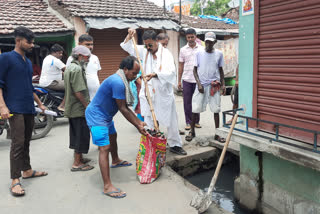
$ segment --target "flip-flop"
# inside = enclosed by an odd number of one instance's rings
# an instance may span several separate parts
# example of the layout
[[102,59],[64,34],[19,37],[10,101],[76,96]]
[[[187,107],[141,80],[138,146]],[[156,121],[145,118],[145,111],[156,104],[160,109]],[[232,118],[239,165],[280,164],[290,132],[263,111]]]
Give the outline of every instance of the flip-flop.
[[[87,164],[84,164],[80,166],[75,168],[76,167],[72,167],[71,170],[72,172],[81,171],[88,171],[93,169],[94,167]],[[85,168],[86,167],[88,168]]]
[[25,194],[25,192],[21,193],[17,193],[12,191],[12,189],[16,186],[20,185],[22,187],[21,183],[17,182],[19,183],[17,183],[13,185],[9,188],[10,192],[12,195],[12,196],[17,197],[24,196]]
[[221,137],[217,135],[213,138],[216,140],[221,143],[225,143],[226,141],[226,139]]
[[121,167],[130,166],[133,164],[128,162],[128,161],[123,161],[115,165],[111,165],[110,168],[116,168]]
[[193,141],[191,140],[195,137],[195,133],[192,133],[190,130],[189,134],[185,137],[185,140],[191,142],[189,141]]
[[123,195],[117,196],[113,196],[110,194],[117,193],[121,193],[121,191],[118,187],[117,190],[118,191],[114,191],[108,192],[106,193],[102,192],[103,194],[113,198],[117,198],[117,199],[126,197],[126,193],[121,194]]
[[31,176],[25,177],[21,177],[24,179],[36,178],[37,177],[47,176],[48,174],[49,173],[45,172],[39,175],[36,175],[36,172],[38,171],[34,170],[33,171],[33,172]]

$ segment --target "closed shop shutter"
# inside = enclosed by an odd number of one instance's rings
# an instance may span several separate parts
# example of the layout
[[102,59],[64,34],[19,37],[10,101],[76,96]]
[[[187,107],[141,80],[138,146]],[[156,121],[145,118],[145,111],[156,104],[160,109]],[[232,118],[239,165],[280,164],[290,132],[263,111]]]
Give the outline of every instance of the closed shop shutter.
[[[262,119],[313,130],[320,130],[320,7],[319,0],[259,0],[259,8],[258,15],[259,19],[254,19],[259,22],[258,29],[258,37],[257,62],[257,80],[256,109],[258,118]],[[285,128],[280,130],[280,134],[306,142],[313,143],[313,135]],[[259,128],[270,131],[274,131],[276,127],[263,123],[258,123]],[[320,141],[320,135],[317,140]]]
[[94,39],[94,45],[93,54],[97,55],[100,61],[101,66],[102,70],[99,73],[99,78],[100,82],[101,82],[108,77],[113,74],[118,70],[121,60],[128,55],[120,46],[120,44],[125,38],[127,34],[128,30],[121,30],[113,28],[109,29],[101,29],[103,30],[91,29],[90,34]]

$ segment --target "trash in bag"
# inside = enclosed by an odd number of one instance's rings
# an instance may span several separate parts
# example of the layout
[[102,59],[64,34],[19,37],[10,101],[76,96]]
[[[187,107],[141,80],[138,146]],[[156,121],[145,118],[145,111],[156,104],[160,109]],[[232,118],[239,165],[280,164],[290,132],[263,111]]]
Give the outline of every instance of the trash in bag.
[[158,178],[161,172],[161,168],[164,166],[166,158],[166,147],[167,141],[163,134],[164,133],[158,133],[152,130],[147,130],[148,134],[147,136],[142,135],[141,137],[139,149],[136,160],[136,172],[139,180],[141,184],[147,184],[151,183]]

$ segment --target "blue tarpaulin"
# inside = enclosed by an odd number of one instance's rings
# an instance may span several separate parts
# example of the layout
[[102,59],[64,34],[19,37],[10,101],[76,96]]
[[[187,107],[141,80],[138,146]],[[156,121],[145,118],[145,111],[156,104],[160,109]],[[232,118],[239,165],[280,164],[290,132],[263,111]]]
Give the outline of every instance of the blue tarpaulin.
[[209,19],[217,21],[222,21],[226,23],[227,24],[237,24],[236,22],[231,19],[227,18],[220,18],[216,16],[210,15],[199,15],[199,17],[205,19]]

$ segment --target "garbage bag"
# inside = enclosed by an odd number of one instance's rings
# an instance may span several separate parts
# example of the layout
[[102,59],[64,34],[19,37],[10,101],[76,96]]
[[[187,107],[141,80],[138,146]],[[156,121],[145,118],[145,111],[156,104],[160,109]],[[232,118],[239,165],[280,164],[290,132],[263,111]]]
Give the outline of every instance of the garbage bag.
[[136,171],[140,184],[147,184],[151,183],[158,178],[161,172],[161,168],[164,166],[166,158],[166,147],[167,141],[165,137],[161,136],[159,137],[148,134],[147,136],[142,135],[141,137],[139,149],[136,160]]

